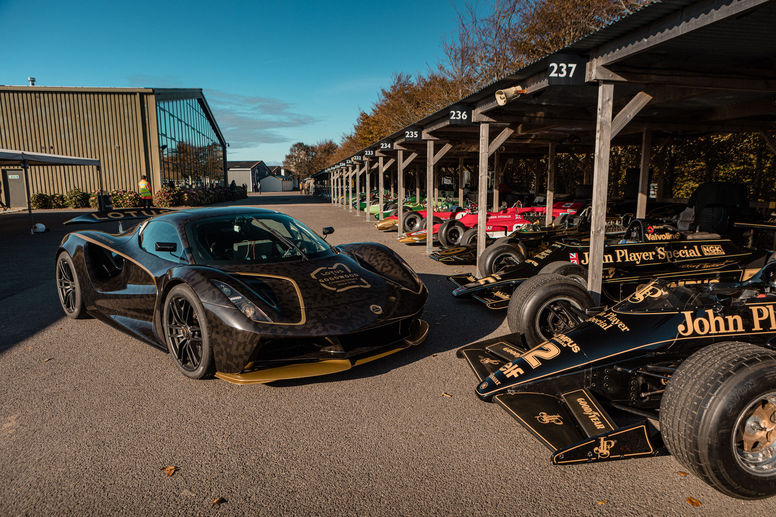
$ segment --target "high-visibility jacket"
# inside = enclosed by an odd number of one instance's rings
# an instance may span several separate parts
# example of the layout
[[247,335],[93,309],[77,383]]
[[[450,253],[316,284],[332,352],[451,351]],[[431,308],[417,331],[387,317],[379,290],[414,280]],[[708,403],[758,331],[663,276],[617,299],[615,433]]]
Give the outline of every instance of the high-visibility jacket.
[[147,180],[140,180],[138,184],[139,189],[141,198],[146,199],[152,199],[153,197],[150,184]]

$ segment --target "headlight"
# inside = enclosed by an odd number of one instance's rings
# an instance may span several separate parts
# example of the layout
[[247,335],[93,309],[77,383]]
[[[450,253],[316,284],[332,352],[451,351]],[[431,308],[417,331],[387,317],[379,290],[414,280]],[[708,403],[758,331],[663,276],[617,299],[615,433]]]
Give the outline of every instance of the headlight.
[[267,314],[235,289],[227,284],[223,282],[215,280],[210,280],[245,316],[254,321],[261,322],[268,322],[272,321]]

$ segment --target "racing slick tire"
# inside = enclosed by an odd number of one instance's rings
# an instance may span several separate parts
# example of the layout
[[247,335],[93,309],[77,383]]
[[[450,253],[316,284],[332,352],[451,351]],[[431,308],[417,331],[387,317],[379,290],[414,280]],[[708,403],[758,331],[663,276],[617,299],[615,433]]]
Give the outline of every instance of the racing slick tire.
[[525,257],[518,246],[504,242],[504,243],[496,243],[487,247],[480,258],[478,270],[483,277],[489,276],[507,267],[517,265],[524,261]]
[[[432,220],[432,228],[434,224],[440,224],[444,221],[438,217],[433,217]],[[427,219],[424,218],[421,223],[420,225],[420,229],[426,229],[427,225]]]
[[410,212],[405,214],[403,219],[404,231],[406,233],[417,231],[421,229],[421,225],[424,219],[419,213],[415,211]]
[[587,287],[587,270],[582,266],[564,261],[556,261],[548,264],[539,271],[539,274],[558,274],[572,279],[576,281],[586,289]]
[[467,228],[460,222],[456,220],[448,220],[441,225],[438,231],[438,238],[441,246],[445,247],[460,246],[460,242],[463,235]]
[[462,235],[460,245],[462,246],[473,245],[477,243],[477,228],[473,227],[466,230]]
[[163,305],[162,321],[163,333],[168,351],[179,370],[186,376],[193,379],[202,379],[210,377],[215,373],[213,354],[209,339],[209,334],[204,309],[196,293],[187,284],[178,284],[170,290]]
[[730,496],[745,499],[756,499],[776,495],[776,391],[776,352],[744,342],[720,342],[700,349],[685,360],[670,377],[660,405],[660,427],[665,444],[678,462],[714,488]]
[[57,257],[55,279],[56,277],[57,290],[62,309],[68,317],[75,319],[80,319],[88,317],[83,300],[82,291],[79,280],[73,260],[66,251],[62,251]]
[[594,303],[590,293],[575,280],[559,274],[540,274],[527,279],[511,294],[507,314],[507,321],[511,332],[522,334],[528,346],[533,347],[549,339],[555,334],[569,330],[586,319],[585,309],[592,307]]

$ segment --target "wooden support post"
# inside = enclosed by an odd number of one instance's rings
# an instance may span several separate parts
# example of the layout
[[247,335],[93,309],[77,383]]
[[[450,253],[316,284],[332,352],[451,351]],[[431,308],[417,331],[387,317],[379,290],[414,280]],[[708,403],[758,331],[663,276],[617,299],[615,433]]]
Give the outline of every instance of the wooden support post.
[[426,199],[427,203],[426,210],[426,226],[427,234],[426,253],[431,254],[433,250],[433,213],[435,201],[434,190],[434,140],[427,140],[426,168]]
[[353,169],[354,171],[353,165],[349,165],[348,170],[348,211],[352,213],[353,209]]
[[495,151],[494,160],[494,171],[493,194],[493,210],[498,212],[499,208],[499,194],[498,185],[500,184],[499,157],[499,153]]
[[636,218],[644,218],[646,214],[646,208],[648,199],[649,181],[649,174],[651,154],[651,134],[649,130],[644,129],[642,135],[642,145],[640,166],[639,189],[637,196]]
[[488,180],[489,137],[489,131],[490,127],[488,123],[480,123],[479,140],[478,171],[478,214],[477,237],[477,271],[480,271],[480,258],[485,249],[486,239],[487,192]]
[[458,206],[464,207],[464,181],[465,175],[463,167],[464,158],[461,156],[458,163]]
[[550,142],[548,149],[548,170],[547,179],[546,202],[546,207],[545,224],[549,226],[552,222],[554,218],[553,215],[554,193],[555,187],[555,144]]
[[401,238],[403,234],[403,215],[404,191],[404,170],[405,164],[403,158],[403,151],[398,149],[397,158],[397,190],[398,197],[397,202],[398,204],[397,209],[398,225],[397,229],[399,238]]
[[378,190],[379,188],[378,197],[379,202],[378,213],[378,220],[381,221],[383,220],[384,205],[384,174],[385,176],[384,160],[381,155],[378,159],[379,168],[378,169],[379,176],[378,183]]
[[590,251],[588,265],[588,289],[592,294],[595,304],[601,304],[603,260],[609,165],[612,128],[613,84],[599,83],[598,94],[595,152],[590,240]]
[[390,186],[390,197],[395,200],[394,179],[394,172],[391,172],[389,178],[391,179],[389,180]]
[[365,193],[366,197],[365,214],[365,219],[368,223],[369,219],[371,197],[371,185],[370,187],[371,180],[370,176],[371,176],[370,164],[367,158],[365,161]]
[[360,170],[360,166],[357,162],[355,169],[355,211],[357,216],[360,209]]

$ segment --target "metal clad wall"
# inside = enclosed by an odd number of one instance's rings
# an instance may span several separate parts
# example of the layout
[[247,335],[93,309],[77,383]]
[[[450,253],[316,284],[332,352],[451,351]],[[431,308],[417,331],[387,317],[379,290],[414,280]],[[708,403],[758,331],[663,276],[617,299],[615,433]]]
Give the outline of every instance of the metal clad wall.
[[[141,117],[137,95],[152,99],[151,94],[134,92],[74,91],[41,90],[13,88],[8,90],[0,88],[0,148],[13,149],[101,159],[105,188],[134,190],[141,175],[146,173]],[[30,177],[31,193],[65,193],[75,187],[89,192],[100,188],[95,167],[32,167]],[[156,142],[155,135],[148,143]]]

